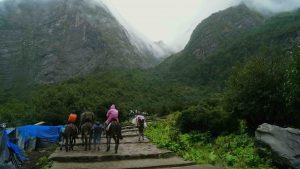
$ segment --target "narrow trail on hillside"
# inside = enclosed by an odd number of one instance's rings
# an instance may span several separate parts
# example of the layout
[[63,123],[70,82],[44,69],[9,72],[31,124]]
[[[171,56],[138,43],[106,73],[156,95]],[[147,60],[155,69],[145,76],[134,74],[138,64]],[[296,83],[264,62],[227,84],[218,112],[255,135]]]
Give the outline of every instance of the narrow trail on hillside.
[[[74,146],[74,151],[67,152],[58,148],[49,158],[53,161],[53,165],[51,169],[150,169],[154,168],[167,169],[167,168],[174,169],[219,169],[221,168],[210,165],[197,165],[193,162],[189,161],[185,161],[177,156],[172,152],[168,150],[158,148],[150,142],[146,137],[144,141],[138,141],[138,131],[133,125],[123,126],[122,131],[124,139],[120,141],[119,149],[118,154],[114,154],[114,145],[112,145],[110,152],[105,152],[106,148],[106,139],[104,138],[101,139],[101,144],[100,151],[94,149],[93,145],[91,151],[84,151],[83,147],[79,145]],[[76,143],[82,143],[79,139]]]

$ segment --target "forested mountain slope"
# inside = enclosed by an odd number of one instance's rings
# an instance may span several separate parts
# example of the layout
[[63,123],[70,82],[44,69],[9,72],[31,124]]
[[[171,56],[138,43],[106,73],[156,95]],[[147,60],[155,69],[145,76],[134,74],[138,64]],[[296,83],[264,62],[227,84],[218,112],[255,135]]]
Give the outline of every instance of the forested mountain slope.
[[279,14],[272,17],[265,17],[256,12],[251,10],[243,4],[239,6],[230,8],[212,15],[197,26],[193,33],[189,42],[183,51],[170,57],[158,66],[158,70],[166,76],[172,79],[182,80],[191,83],[206,85],[212,85],[223,88],[224,82],[232,71],[234,66],[246,63],[251,57],[264,55],[266,57],[273,54],[282,55],[300,36],[300,10]]

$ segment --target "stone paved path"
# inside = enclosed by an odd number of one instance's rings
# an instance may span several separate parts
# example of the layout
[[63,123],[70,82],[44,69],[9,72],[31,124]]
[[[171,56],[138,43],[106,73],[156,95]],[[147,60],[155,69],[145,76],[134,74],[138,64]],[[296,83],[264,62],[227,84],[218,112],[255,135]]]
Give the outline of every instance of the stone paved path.
[[125,126],[122,131],[124,138],[120,143],[119,148],[118,154],[114,154],[114,145],[111,145],[111,152],[105,152],[106,148],[106,144],[105,143],[106,139],[102,138],[102,143],[100,147],[100,151],[92,149],[91,151],[84,151],[83,147],[79,145],[75,145],[74,151],[66,152],[63,149],[62,151],[58,148],[49,158],[54,161],[53,165],[51,169],[153,169],[151,168],[170,169],[220,169],[222,168],[210,165],[197,165],[193,162],[189,161],[185,161],[177,156],[172,152],[168,150],[163,149],[159,149],[154,145],[147,139],[141,142],[138,141],[137,133],[137,129],[132,126]]

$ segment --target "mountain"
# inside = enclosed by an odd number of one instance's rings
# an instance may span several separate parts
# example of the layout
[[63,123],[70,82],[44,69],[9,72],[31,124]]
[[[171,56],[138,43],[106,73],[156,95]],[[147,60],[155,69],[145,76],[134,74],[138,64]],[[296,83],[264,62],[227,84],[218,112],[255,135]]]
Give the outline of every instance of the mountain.
[[0,2],[0,87],[10,88],[16,85],[22,85],[36,83],[51,83],[60,81],[74,76],[83,75],[96,71],[103,70],[107,70],[141,68],[148,68],[158,64],[158,58],[154,56],[152,52],[139,49],[131,40],[128,32],[117,20],[111,13],[107,7],[99,1],[79,0],[5,0]]
[[191,83],[221,87],[232,71],[235,65],[246,63],[249,58],[265,53],[269,51],[278,55],[282,54],[299,35],[300,25],[300,10],[296,11],[275,15],[277,16],[268,17],[261,15],[257,12],[248,8],[244,3],[238,6],[229,8],[223,11],[213,14],[198,25],[192,34],[190,40],[184,49],[180,52],[168,58],[157,67],[160,72],[165,76],[172,79],[181,80]]

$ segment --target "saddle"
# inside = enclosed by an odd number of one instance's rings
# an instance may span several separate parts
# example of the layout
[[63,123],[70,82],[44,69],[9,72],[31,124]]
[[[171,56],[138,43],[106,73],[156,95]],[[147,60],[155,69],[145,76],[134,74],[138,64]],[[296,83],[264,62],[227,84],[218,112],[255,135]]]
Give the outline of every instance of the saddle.
[[112,123],[114,122],[117,127],[119,124],[116,119],[114,119],[107,125],[106,130],[107,131],[109,131],[109,129]]

